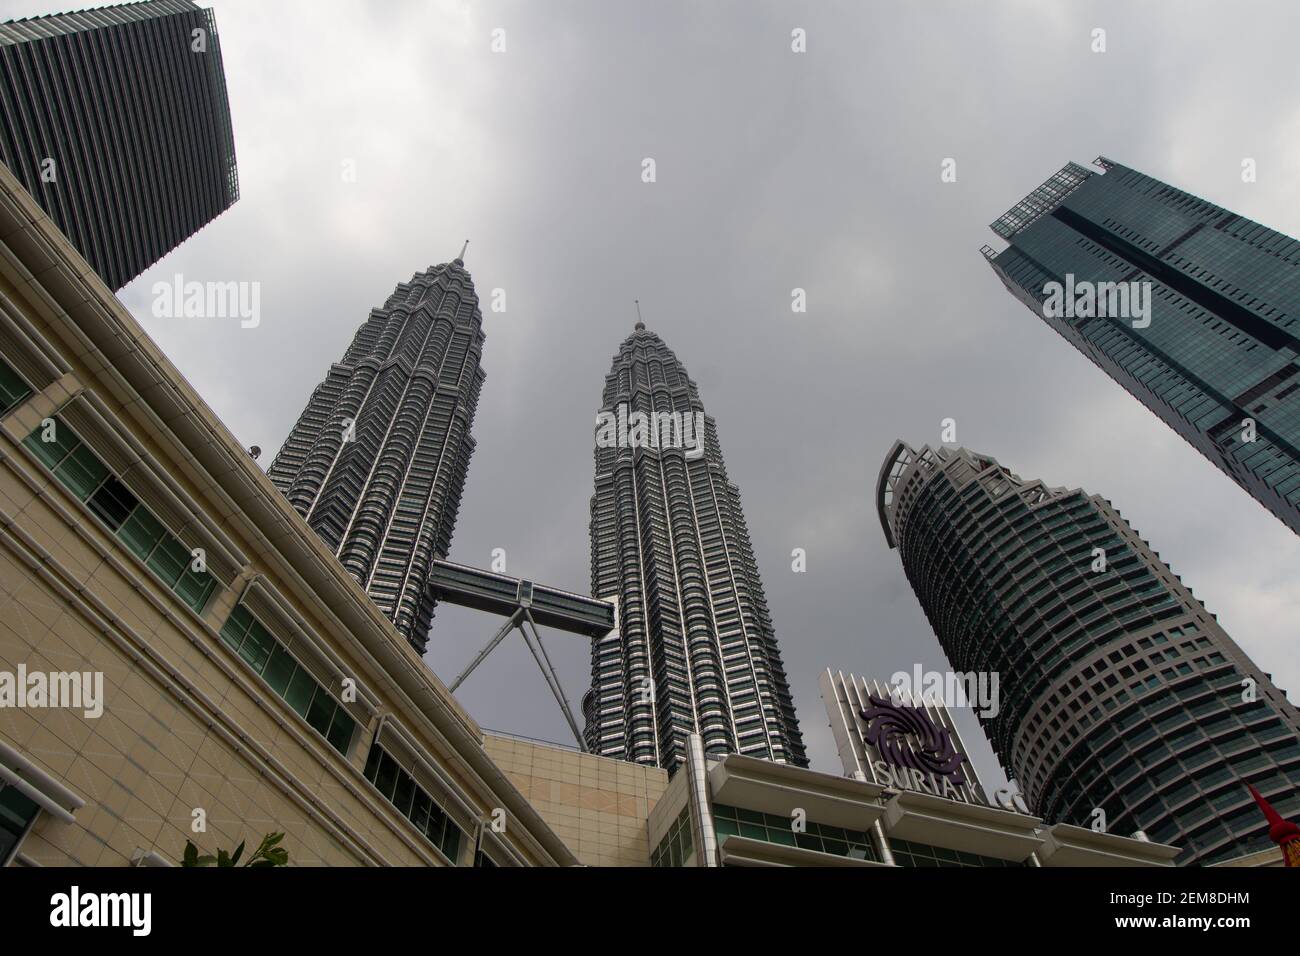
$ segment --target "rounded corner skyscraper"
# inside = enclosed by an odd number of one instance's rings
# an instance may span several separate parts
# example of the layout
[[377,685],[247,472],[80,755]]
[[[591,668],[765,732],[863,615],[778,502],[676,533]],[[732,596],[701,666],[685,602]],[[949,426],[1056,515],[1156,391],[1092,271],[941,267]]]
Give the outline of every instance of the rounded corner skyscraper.
[[993,748],[1034,812],[1049,821],[1093,826],[1101,809],[1107,831],[1125,835],[1141,830],[1155,841],[1183,847],[1178,863],[1211,863],[1271,846],[1268,829],[1245,784],[1252,783],[1286,815],[1300,813],[1300,713],[1221,628],[1215,618],[1104,497],[1019,478],[991,457],[959,448],[913,448],[898,440],[885,458],[877,484],[877,507],[887,543],[898,550],[906,575],[954,670],[1000,674],[1001,700],[996,714],[981,720]]
[[706,415],[696,386],[677,357],[658,336],[639,322],[621,345],[606,380],[595,436],[595,482],[590,525],[593,596],[618,603],[618,627],[592,647],[592,687],[583,700],[586,742],[593,753],[674,770],[685,758],[688,735],[700,733],[707,753],[737,753],[806,767],[807,759],[736,486],[727,477],[714,420]]

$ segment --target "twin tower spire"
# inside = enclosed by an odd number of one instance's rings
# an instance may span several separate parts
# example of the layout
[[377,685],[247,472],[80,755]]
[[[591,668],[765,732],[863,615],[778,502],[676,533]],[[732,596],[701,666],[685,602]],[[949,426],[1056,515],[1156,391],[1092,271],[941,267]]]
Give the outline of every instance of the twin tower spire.
[[[587,748],[601,755],[673,769],[684,756],[687,736],[698,732],[711,753],[735,752],[807,766],[807,760],[736,486],[728,479],[714,424],[680,361],[643,322],[638,301],[634,332],[621,346],[606,381],[599,420],[624,422],[624,428],[597,429],[590,527],[593,596],[618,603],[617,628],[592,644],[592,687],[583,699]],[[463,266],[468,240],[457,259],[416,274],[371,314],[311,397],[267,474],[409,642],[423,654],[434,612],[433,561],[447,557],[474,444],[471,428],[482,384],[483,321],[472,279]]]

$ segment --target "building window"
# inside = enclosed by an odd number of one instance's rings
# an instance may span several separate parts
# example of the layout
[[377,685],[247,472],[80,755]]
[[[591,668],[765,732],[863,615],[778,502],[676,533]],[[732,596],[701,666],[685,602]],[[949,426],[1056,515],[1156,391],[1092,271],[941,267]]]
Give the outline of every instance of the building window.
[[40,810],[39,806],[14,787],[0,783],[0,867],[8,865],[16,854],[21,843],[30,830]]
[[727,836],[733,835],[856,859],[879,861],[874,845],[867,833],[807,821],[804,832],[795,832],[792,818],[716,804],[713,809],[716,834],[720,842]]
[[245,606],[239,604],[231,612],[220,631],[220,638],[281,697],[340,753],[346,756],[355,730],[355,722],[344,707],[315,680],[312,676]]
[[689,821],[689,807],[685,807],[652,853],[651,862],[652,867],[682,867],[694,851]]
[[457,862],[462,836],[461,829],[435,800],[379,745],[371,746],[364,775],[387,800],[412,822],[415,826],[454,866]]
[[1019,867],[1025,864],[924,844],[890,837],[888,842],[897,865],[907,867]]
[[201,612],[218,582],[206,571],[195,571],[193,553],[153,515],[66,423],[55,418],[50,441],[41,440],[44,428],[36,428],[23,443],[54,475],[81,502],[184,603],[197,613]]
[[7,414],[24,400],[32,393],[31,389],[12,367],[6,362],[0,359],[0,415]]

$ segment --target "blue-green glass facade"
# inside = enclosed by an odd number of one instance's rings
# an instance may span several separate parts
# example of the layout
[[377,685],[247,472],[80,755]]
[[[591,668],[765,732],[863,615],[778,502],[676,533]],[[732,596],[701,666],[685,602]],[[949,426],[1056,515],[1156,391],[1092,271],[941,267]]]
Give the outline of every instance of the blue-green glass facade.
[[1182,847],[1181,863],[1210,863],[1271,846],[1267,826],[1244,785],[1250,781],[1290,818],[1300,814],[1300,713],[1110,503],[1099,496],[1020,479],[989,457],[959,449],[913,449],[898,441],[885,461],[877,491],[881,524],[954,670],[999,675],[1000,709],[981,723],[1004,768],[1018,783],[1031,810],[1049,821],[1091,827],[1103,811],[1105,830],[1127,836],[1141,829],[1153,840]]
[[[1070,163],[991,225],[1011,245],[999,253],[986,246],[984,252],[1005,287],[1296,532],[1300,529],[1300,242],[1113,161],[1097,159],[1103,175]],[[1059,316],[1046,313],[1047,283],[1067,284],[1083,282],[1150,283],[1150,315],[1139,319],[1126,315]]]

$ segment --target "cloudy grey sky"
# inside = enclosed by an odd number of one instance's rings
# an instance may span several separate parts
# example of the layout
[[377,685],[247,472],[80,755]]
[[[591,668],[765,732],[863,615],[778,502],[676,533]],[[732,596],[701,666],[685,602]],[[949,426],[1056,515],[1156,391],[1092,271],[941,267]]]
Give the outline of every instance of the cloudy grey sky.
[[[874,515],[874,478],[893,438],[935,443],[943,417],[956,418],[959,443],[993,455],[1019,474],[1107,495],[1182,576],[1239,642],[1284,687],[1300,687],[1293,623],[1300,618],[1300,540],[1006,293],[978,252],[990,222],[1061,165],[1106,155],[1294,236],[1300,234],[1300,110],[1293,69],[1300,8],[1292,2],[740,2],[483,2],[214,0],[233,113],[242,197],[237,205],[123,291],[123,300],[242,442],[262,445],[267,465],[314,387],[370,310],[416,270],[454,257],[468,236],[467,263],[481,296],[506,289],[507,312],[486,312],[485,387],[473,431],[478,442],[450,556],[480,566],[505,547],[509,572],[585,593],[589,586],[588,501],[592,488],[592,431],[604,376],[641,300],[645,320],[684,360],[718,426],[730,475],[739,485],[813,766],[840,772],[816,680],[826,666],[871,676],[947,665]],[[526,649],[514,638],[466,683],[459,697],[484,726],[565,742],[569,733]],[[150,314],[152,283],[181,272],[187,280],[260,281],[262,325],[242,330],[236,320],[156,320]],[[491,617],[444,607],[435,622],[428,663],[450,681],[497,626]],[[577,637],[549,635],[574,706],[588,684],[587,649]],[[988,785],[1001,777],[969,714],[958,718]],[[65,8],[35,0],[3,0],[3,19]],[[807,549],[808,573],[791,573],[791,548]],[[807,289],[808,313],[790,312],[792,288]],[[1240,182],[1242,158],[1258,161],[1258,182]],[[807,30],[807,53],[790,52],[793,28]],[[1107,30],[1107,52],[1090,52],[1093,28]],[[657,183],[641,182],[643,158],[656,159]],[[955,158],[957,182],[940,182],[940,163]],[[490,50],[495,28],[505,30],[506,52]],[[357,182],[342,179],[343,161],[356,161]]]

